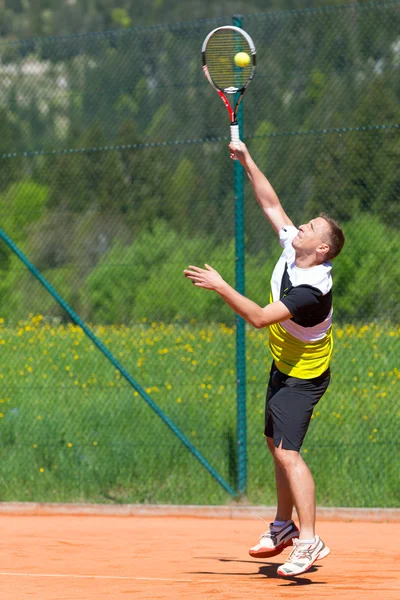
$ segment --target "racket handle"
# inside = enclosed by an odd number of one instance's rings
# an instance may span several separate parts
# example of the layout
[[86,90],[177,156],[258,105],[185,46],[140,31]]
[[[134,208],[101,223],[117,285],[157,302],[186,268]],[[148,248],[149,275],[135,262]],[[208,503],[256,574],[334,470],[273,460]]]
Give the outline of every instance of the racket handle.
[[[237,123],[232,123],[230,127],[231,135],[231,141],[235,146],[235,147],[239,149],[240,147],[239,127]],[[237,158],[233,156],[233,160],[237,160]]]
[[237,123],[233,123],[230,127],[231,135],[231,141],[239,150],[240,146],[239,127]]

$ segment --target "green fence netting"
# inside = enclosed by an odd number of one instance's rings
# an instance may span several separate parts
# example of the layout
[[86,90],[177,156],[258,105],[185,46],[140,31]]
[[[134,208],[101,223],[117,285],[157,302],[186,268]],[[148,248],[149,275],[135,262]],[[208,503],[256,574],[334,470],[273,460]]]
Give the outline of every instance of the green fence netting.
[[[152,27],[0,44],[0,201],[2,229],[143,389],[234,491],[238,489],[236,318],[217,295],[192,287],[182,274],[187,264],[212,264],[230,283],[235,284],[235,203],[234,166],[227,151],[229,128],[226,110],[202,74],[200,48],[209,30],[233,22],[232,17]],[[289,215],[297,225],[324,210],[341,221],[348,241],[334,264],[335,347],[330,388],[317,407],[302,453],[316,476],[318,504],[329,506],[398,506],[400,335],[399,199],[400,195],[400,2],[386,2],[307,10],[245,15],[240,20],[257,46],[257,73],[244,99],[242,136],[261,169],[268,175]],[[0,500],[128,502],[225,503],[231,496],[185,446],[32,274],[7,244],[0,242]],[[264,395],[270,366],[267,331],[246,328],[247,502],[269,504],[275,501],[272,465],[263,440]],[[260,304],[268,303],[270,274],[281,249],[271,228],[263,218],[246,179],[245,184],[245,294]]]

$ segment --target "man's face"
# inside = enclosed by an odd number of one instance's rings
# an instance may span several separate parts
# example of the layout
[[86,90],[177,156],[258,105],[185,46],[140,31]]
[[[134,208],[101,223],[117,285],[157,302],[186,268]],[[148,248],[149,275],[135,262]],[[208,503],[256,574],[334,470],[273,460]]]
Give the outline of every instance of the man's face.
[[292,245],[295,250],[305,254],[312,254],[321,246],[325,246],[328,244],[329,236],[329,225],[325,219],[321,217],[318,217],[311,220],[307,223],[299,226],[299,231],[297,235],[293,240]]

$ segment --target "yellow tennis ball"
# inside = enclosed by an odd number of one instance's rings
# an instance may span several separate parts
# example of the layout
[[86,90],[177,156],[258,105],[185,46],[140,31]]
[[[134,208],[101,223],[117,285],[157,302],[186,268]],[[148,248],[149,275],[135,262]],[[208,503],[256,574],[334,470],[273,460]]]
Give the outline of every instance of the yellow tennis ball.
[[239,52],[235,55],[234,60],[235,64],[240,67],[244,67],[248,65],[250,62],[250,55],[245,52]]

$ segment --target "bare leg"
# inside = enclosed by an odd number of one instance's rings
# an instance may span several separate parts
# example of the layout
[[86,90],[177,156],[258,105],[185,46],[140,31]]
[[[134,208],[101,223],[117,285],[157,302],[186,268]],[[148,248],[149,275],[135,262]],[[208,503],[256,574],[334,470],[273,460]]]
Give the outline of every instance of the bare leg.
[[[311,472],[299,453],[300,452],[282,449],[282,443],[279,448],[274,448],[274,460],[279,466],[285,477],[294,502],[299,520],[300,530],[299,539],[309,540],[314,538],[315,532],[316,505],[315,496],[315,487],[313,478]],[[286,491],[284,497],[288,498]]]
[[283,469],[275,457],[275,449],[273,438],[266,437],[267,441],[268,447],[274,459],[275,475],[277,498],[277,505],[276,520],[283,521],[292,519],[294,503],[292,494],[288,479]]

